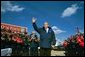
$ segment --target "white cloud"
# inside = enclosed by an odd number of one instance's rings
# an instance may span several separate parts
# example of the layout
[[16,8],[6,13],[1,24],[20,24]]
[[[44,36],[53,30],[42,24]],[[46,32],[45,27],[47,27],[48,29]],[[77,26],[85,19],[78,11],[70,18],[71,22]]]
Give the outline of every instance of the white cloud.
[[[67,31],[64,31],[60,29],[56,26],[52,26],[52,28],[55,34],[58,34],[66,32]],[[62,43],[62,41],[61,40],[57,38],[57,35],[56,38],[55,37],[56,41],[55,47],[56,46],[63,44]]]
[[21,11],[25,8],[20,8],[19,6],[15,5],[16,6],[12,7],[11,11],[17,11],[15,12]]
[[20,5],[14,5],[9,1],[1,1],[1,12],[11,11],[14,12],[18,12],[23,10],[25,8],[18,6]]
[[55,34],[59,34],[65,32],[67,32],[60,29],[56,26],[53,26],[52,28]]
[[56,37],[56,42],[55,46],[63,45],[61,44],[64,42],[60,39]]
[[80,8],[77,4],[73,4],[72,6],[71,4],[71,7],[66,8],[62,14],[61,18],[62,16],[62,18],[70,16],[76,13],[79,8]]

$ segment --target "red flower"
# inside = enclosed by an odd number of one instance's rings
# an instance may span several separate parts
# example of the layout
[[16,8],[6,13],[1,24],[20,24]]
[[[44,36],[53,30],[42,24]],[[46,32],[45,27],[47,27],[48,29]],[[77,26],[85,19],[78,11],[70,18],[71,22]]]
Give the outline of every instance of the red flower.
[[80,45],[83,49],[84,47],[84,38],[82,36],[78,36],[77,39],[78,44],[79,42],[79,47]]
[[84,47],[84,42],[80,42],[79,44],[83,49]]
[[79,37],[78,35],[77,40],[78,43],[82,42],[81,39],[80,35]]

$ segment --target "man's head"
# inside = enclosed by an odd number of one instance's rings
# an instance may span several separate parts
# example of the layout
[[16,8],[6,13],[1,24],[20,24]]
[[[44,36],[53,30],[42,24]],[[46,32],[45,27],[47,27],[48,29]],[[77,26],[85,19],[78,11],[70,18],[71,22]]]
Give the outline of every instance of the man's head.
[[44,28],[48,28],[49,26],[48,22],[45,22],[44,24]]

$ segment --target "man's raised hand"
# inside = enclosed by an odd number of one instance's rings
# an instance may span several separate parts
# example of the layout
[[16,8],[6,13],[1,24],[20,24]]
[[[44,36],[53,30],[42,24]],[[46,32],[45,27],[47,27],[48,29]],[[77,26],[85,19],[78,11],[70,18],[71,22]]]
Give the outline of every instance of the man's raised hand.
[[36,18],[33,17],[32,19],[32,23],[35,23],[36,22]]

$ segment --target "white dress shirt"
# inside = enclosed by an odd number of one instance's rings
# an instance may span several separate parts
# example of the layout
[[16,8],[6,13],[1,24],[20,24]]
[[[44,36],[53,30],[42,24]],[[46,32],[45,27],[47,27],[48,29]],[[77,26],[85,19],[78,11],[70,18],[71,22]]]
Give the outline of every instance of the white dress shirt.
[[49,29],[48,27],[46,30],[47,34],[49,30]]

